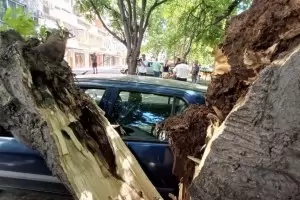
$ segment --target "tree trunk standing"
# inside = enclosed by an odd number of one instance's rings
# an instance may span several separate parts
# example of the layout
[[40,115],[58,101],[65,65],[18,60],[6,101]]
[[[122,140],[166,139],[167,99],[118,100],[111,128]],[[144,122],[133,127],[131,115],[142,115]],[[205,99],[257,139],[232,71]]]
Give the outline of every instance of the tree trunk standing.
[[137,60],[139,55],[139,51],[138,53],[137,49],[127,49],[128,53],[127,54],[127,59],[126,57],[128,68],[128,74],[132,75],[136,74],[137,70]]
[[59,177],[76,199],[91,199],[95,200],[110,199],[152,199],[160,198],[160,196],[118,134],[111,126],[98,106],[92,101],[90,97],[76,88],[70,68],[63,60],[64,50],[66,43],[66,38],[61,38],[61,31],[48,38],[45,44],[32,43],[26,43],[16,32],[10,31],[1,33],[0,60],[0,126],[11,133],[22,142],[34,148],[42,155],[53,174]]

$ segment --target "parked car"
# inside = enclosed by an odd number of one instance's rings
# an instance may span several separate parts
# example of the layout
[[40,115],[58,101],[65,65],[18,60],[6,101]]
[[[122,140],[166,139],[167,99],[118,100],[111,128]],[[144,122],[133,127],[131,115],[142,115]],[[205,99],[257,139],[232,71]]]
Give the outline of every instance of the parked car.
[[[147,76],[153,76],[154,74],[152,66],[154,61],[148,61],[147,67],[146,70],[147,70],[146,73]],[[122,73],[123,74],[128,74],[128,67],[127,65],[119,71]],[[163,67],[164,63],[165,62],[159,62]]]
[[[167,199],[168,193],[178,194],[178,179],[172,173],[173,156],[166,140],[160,140],[151,133],[153,125],[160,122],[170,116],[180,114],[189,104],[205,104],[204,94],[206,90],[205,86],[171,80],[167,80],[150,77],[144,77],[125,75],[121,75],[114,77],[104,77],[100,75],[85,75],[76,77],[78,86],[93,98],[97,103],[105,112],[107,117],[113,124],[117,123],[125,130],[126,134],[121,136],[151,181],[163,197]],[[7,190],[15,192],[20,191],[31,193],[42,192],[55,197],[63,195],[66,199],[70,198],[69,193],[57,178],[53,177],[43,160],[38,153],[18,142],[10,133],[6,132],[0,126],[0,190]],[[61,197],[57,199],[65,199]],[[132,97],[139,97],[135,99]]]

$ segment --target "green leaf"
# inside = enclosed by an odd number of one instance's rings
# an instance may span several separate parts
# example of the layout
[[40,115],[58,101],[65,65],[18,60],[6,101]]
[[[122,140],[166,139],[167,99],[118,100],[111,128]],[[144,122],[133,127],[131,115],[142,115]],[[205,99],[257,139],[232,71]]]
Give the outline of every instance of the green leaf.
[[27,38],[36,35],[35,27],[36,25],[32,18],[32,16],[30,13],[26,13],[23,8],[20,7],[15,9],[8,8],[5,13],[3,17],[3,21],[4,23],[1,27],[0,29],[2,30],[13,29],[18,32],[25,38]]
[[[187,1],[173,0],[158,9],[152,16],[152,21],[147,32],[147,37],[143,46],[143,50],[151,53],[164,50],[170,59],[174,56],[183,56],[188,49],[188,41],[193,40],[188,58],[191,59],[197,59],[204,64],[212,64],[213,60],[211,53],[214,48],[222,41],[225,31],[225,24],[227,19],[237,14],[238,10],[244,10],[248,8],[252,0],[243,0],[228,16],[216,23],[215,23],[218,17],[225,15],[233,1],[234,0],[191,0]],[[163,25],[159,22],[163,21]]]

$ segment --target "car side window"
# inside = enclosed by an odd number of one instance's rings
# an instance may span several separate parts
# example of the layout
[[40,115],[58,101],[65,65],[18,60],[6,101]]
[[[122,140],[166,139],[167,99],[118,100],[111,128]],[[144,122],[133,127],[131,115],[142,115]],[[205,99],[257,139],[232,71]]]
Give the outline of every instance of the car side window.
[[173,110],[174,108],[174,113],[171,114],[173,115],[178,115],[183,113],[184,111],[188,106],[188,105],[184,100],[177,97],[175,97],[174,100],[174,105]]
[[105,92],[105,89],[85,89],[85,93],[89,95],[90,97],[96,101],[96,102],[98,106]]
[[155,130],[162,125],[163,121],[168,117],[179,113],[186,107],[186,103],[182,100],[171,96],[167,96],[154,94],[143,93],[124,91],[119,92],[119,99],[115,105],[116,106],[115,111],[119,113],[117,113],[117,123],[120,124],[126,133],[124,139],[151,140],[164,140],[167,138],[159,138]]

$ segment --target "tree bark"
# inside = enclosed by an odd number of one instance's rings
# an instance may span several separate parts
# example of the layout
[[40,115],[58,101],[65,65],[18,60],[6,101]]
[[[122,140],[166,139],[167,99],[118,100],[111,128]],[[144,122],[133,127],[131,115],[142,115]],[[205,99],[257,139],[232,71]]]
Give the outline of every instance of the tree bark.
[[[232,18],[226,29],[225,39],[216,52],[216,69],[206,94],[206,104],[211,113],[198,119],[200,124],[209,118],[211,122],[209,126],[203,129],[197,129],[197,134],[206,135],[206,144],[212,136],[213,140],[206,146],[204,156],[198,156],[192,159],[196,164],[194,179],[190,188],[190,196],[195,199],[299,199],[299,180],[297,150],[300,144],[297,138],[299,108],[297,102],[299,98],[299,68],[299,50],[294,54],[290,53],[300,44],[300,26],[298,17],[300,13],[300,6],[299,1],[293,0],[254,0],[252,6],[244,12]],[[192,120],[186,122],[181,120],[190,116],[184,114],[178,117],[178,122],[170,134],[175,134],[185,127],[192,126]],[[182,139],[173,137],[170,144],[172,149],[176,149],[176,143],[182,142]],[[187,146],[202,145],[191,140]],[[291,55],[286,63],[282,57],[287,54]],[[274,60],[282,60],[279,63],[269,66]],[[189,154],[196,154],[195,150]],[[195,115],[197,111],[189,115]],[[182,144],[178,149],[183,148]]]
[[299,86],[300,78],[300,46],[294,52],[290,52],[285,58],[278,60],[263,70],[250,89],[244,100],[237,104],[220,127],[216,131],[205,152],[200,164],[200,171],[198,176],[194,180],[190,189],[190,193],[193,199],[206,199],[204,200],[217,199],[262,199],[266,200],[283,199],[293,199],[295,200],[300,198],[300,185],[299,181],[300,177],[299,169],[300,163],[299,156],[300,141],[299,137],[300,123],[300,106],[299,102],[300,94]]
[[189,37],[191,38],[186,38],[188,39],[188,43],[186,47],[186,40],[183,48],[184,49],[183,54],[183,59],[186,60],[188,55],[189,55],[190,52],[192,48],[192,44],[194,39],[194,34],[193,34]]
[[76,199],[92,199],[96,200],[109,199],[155,199],[161,197],[146,176],[136,160],[117,133],[104,116],[103,112],[92,100],[89,96],[75,86],[70,67],[62,60],[66,43],[66,39],[59,32],[48,38],[45,44],[39,44],[37,40],[31,40],[26,43],[16,32],[1,32],[0,61],[0,124],[6,131],[10,131],[17,139],[35,149],[42,155],[51,171],[64,183]]
[[137,66],[137,61],[139,54],[139,53],[137,49],[127,49],[127,55],[126,59],[128,67],[128,74],[132,75],[136,74]]

